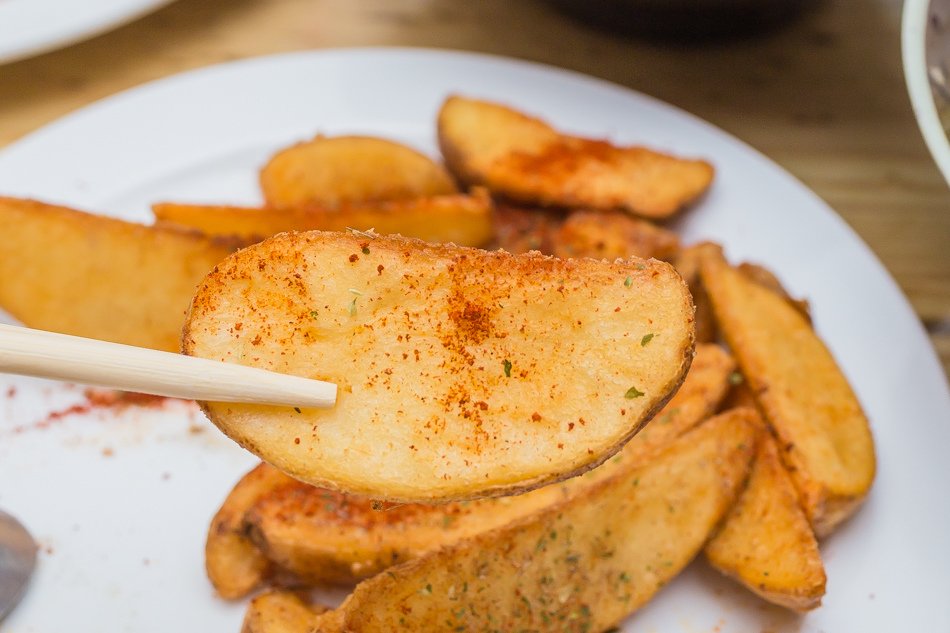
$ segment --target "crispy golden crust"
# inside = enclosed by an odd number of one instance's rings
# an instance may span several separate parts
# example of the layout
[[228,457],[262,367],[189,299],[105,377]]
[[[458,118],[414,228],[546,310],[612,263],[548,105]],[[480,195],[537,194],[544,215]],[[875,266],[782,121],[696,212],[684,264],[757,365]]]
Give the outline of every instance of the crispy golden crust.
[[768,432],[760,433],[760,439],[753,468],[747,485],[716,536],[706,545],[705,554],[711,564],[769,602],[795,610],[803,611],[818,608],[825,591],[826,576],[815,536],[800,504],[797,492],[782,462],[774,441]]
[[255,597],[249,604],[242,626],[242,633],[319,633],[319,615],[327,611],[326,607],[313,603],[302,593],[283,590],[270,590]]
[[644,220],[618,212],[601,212],[579,211],[569,215],[554,238],[555,244],[554,254],[560,257],[591,257],[601,259],[610,259],[630,257],[653,258],[671,262],[679,250],[679,240],[675,233]]
[[452,96],[443,105],[438,116],[438,134],[441,151],[450,169],[462,182],[487,186],[494,193],[528,204],[607,210],[622,210],[653,218],[669,217],[702,194],[712,182],[713,167],[705,161],[679,159],[640,147],[618,147],[605,142],[560,134],[544,122],[498,104]]
[[803,507],[817,535],[824,536],[854,512],[870,489],[875,473],[874,445],[867,420],[854,393],[829,352],[803,315],[784,298],[729,266],[720,254],[710,253],[702,259],[702,278],[713,305],[719,327],[730,346],[765,418],[777,436],[782,457],[800,494]]
[[268,206],[280,208],[314,205],[332,206],[349,203],[448,195],[457,191],[450,175],[439,165],[426,156],[404,145],[379,138],[355,136],[327,137],[319,136],[312,140],[292,146],[275,154],[260,172],[261,189]]
[[0,224],[3,228],[0,247],[0,306],[29,327],[168,351],[177,351],[184,314],[199,281],[234,249],[234,244],[175,229],[144,226],[30,200],[0,197]]
[[339,609],[322,617],[326,631],[342,630],[363,633],[399,630],[480,630],[557,632],[605,630],[641,606],[693,559],[718,521],[728,511],[747,476],[758,432],[743,412],[731,412],[712,419],[682,437],[643,466],[616,468],[611,476],[591,483],[584,491],[531,516],[404,563],[361,583]]
[[493,239],[492,202],[484,188],[474,188],[470,195],[456,194],[394,200],[344,203],[334,206],[310,206],[281,209],[160,203],[153,205],[153,212],[159,224],[191,228],[212,236],[236,236],[251,243],[282,232],[314,230],[343,231],[349,228],[361,230],[375,229],[380,234],[398,233],[432,242],[451,242],[465,246],[483,246]]
[[[318,411],[204,403],[208,415],[226,434],[293,476],[317,485],[398,501],[450,500],[523,491],[585,471],[611,456],[669,399],[684,377],[692,357],[692,307],[686,288],[670,266],[656,261],[566,261],[534,254],[516,256],[399,238],[313,232],[281,235],[239,252],[216,268],[198,290],[183,335],[184,353],[333,381],[341,387],[335,409]],[[653,333],[651,344],[643,346],[640,338]]]
[[227,599],[240,598],[256,588],[263,581],[269,570],[270,562],[247,537],[244,518],[246,513],[256,501],[285,486],[293,484],[293,480],[277,470],[262,464],[244,476],[229,494],[212,521],[208,531],[205,550],[206,571],[209,579],[219,595]]
[[467,538],[530,514],[590,485],[592,480],[609,476],[620,462],[646,463],[650,456],[710,415],[728,388],[728,376],[734,366],[731,358],[717,345],[701,345],[683,385],[664,409],[608,463],[562,485],[549,486],[518,496],[437,505],[403,504],[381,504],[368,499],[313,487],[299,482],[276,489],[258,499],[243,517],[249,536],[272,562],[307,582],[320,585],[349,584],[374,575],[394,564],[416,557],[429,550]]

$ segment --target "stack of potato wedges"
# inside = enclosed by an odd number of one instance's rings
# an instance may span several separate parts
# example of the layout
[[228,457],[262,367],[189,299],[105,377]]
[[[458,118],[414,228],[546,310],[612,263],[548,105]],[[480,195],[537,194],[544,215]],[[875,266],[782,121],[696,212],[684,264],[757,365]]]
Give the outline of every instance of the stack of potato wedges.
[[[443,104],[435,124],[444,165],[402,144],[371,137],[319,137],[276,153],[259,172],[263,206],[249,207],[157,202],[150,227],[32,201],[1,198],[0,307],[31,327],[249,364],[336,381],[342,393],[336,413],[201,403],[208,416],[227,434],[266,459],[229,492],[209,527],[205,562],[210,581],[222,599],[252,597],[244,624],[246,633],[377,631],[605,631],[623,622],[702,552],[709,564],[771,603],[800,611],[819,607],[827,583],[818,543],[856,511],[876,476],[873,438],[857,398],[809,319],[808,304],[789,295],[770,271],[754,264],[731,265],[716,243],[685,244],[661,223],[696,203],[714,180],[710,163],[561,133],[540,119],[495,103],[451,95]],[[313,602],[309,589],[330,586],[355,587],[335,610]],[[404,431],[399,419],[431,420],[431,425]],[[442,407],[466,425],[452,426],[431,407]],[[437,356],[445,347],[464,363]]]

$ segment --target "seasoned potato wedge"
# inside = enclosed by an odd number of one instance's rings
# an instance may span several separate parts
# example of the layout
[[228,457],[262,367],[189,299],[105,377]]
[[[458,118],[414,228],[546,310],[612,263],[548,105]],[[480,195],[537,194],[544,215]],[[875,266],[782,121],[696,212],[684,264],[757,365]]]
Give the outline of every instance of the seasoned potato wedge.
[[575,257],[591,257],[599,259],[610,259],[630,257],[653,258],[670,261],[674,258],[679,248],[679,240],[675,233],[644,220],[618,212],[601,212],[579,211],[569,215],[554,237],[555,245],[554,254],[562,258]]
[[239,598],[256,588],[264,579],[270,566],[270,562],[247,537],[244,520],[246,512],[259,499],[283,486],[291,484],[295,481],[270,466],[261,465],[244,476],[230,493],[212,521],[207,537],[205,551],[207,575],[218,594],[225,599]]
[[868,422],[854,393],[829,352],[803,315],[782,297],[728,265],[722,255],[710,252],[701,259],[702,278],[712,303],[719,327],[734,353],[741,369],[767,421],[777,436],[783,459],[801,496],[802,504],[816,533],[822,537],[855,511],[871,487],[875,472],[874,446]]
[[451,242],[465,246],[483,246],[493,239],[492,202],[485,189],[476,188],[471,195],[458,194],[375,202],[347,203],[334,207],[311,207],[289,208],[276,213],[273,209],[224,206],[192,205],[169,203],[153,204],[153,211],[159,225],[171,225],[195,229],[212,236],[236,236],[252,243],[281,232],[314,230],[343,231],[349,228],[361,230],[373,229],[380,234],[398,233],[432,242]]
[[255,597],[249,604],[242,627],[242,633],[314,633],[319,625],[318,616],[327,611],[326,607],[312,603],[306,596],[297,592],[282,590],[270,590]]
[[517,254],[536,251],[549,255],[554,253],[554,241],[565,214],[544,209],[519,207],[505,202],[495,204],[495,238],[494,245],[511,253]]
[[686,434],[641,467],[617,467],[613,475],[587,488],[584,495],[576,495],[514,523],[440,549],[399,565],[360,584],[339,609],[321,616],[319,631],[377,632],[400,630],[539,631],[604,631],[641,606],[690,562],[733,502],[746,477],[754,449],[757,430],[744,409],[719,415]]
[[749,279],[771,290],[781,296],[800,312],[809,322],[811,321],[808,300],[793,298],[787,291],[775,275],[768,269],[761,265],[747,262],[742,262],[735,268]]
[[244,516],[249,536],[272,562],[312,585],[350,584],[373,575],[392,565],[418,556],[425,552],[507,524],[579,491],[611,473],[620,461],[646,462],[649,456],[710,415],[728,389],[728,376],[734,366],[730,357],[717,345],[701,345],[682,386],[663,410],[608,463],[568,482],[544,487],[519,496],[483,499],[470,502],[435,505],[405,504],[381,509],[370,500],[297,483],[274,490],[258,499]]
[[712,182],[713,167],[705,161],[681,159],[640,147],[618,147],[606,142],[561,134],[546,123],[499,104],[453,96],[443,104],[438,117],[438,134],[441,150],[451,171],[464,183],[487,186],[492,192],[524,203],[598,210],[622,210],[653,218],[664,218],[673,214],[702,194]]
[[686,287],[670,266],[659,261],[567,261],[535,254],[514,255],[392,237],[313,232],[280,235],[236,253],[216,268],[198,288],[183,334],[184,353],[331,381],[341,387],[337,405],[329,411],[213,403],[202,404],[210,419],[228,435],[275,466],[308,483],[388,500],[425,501],[473,498],[527,490],[583,472],[611,456],[669,399],[684,377],[693,353],[692,307]]
[[423,197],[454,194],[457,190],[451,177],[443,167],[417,151],[399,143],[379,138],[355,136],[328,137],[318,136],[313,140],[295,145],[276,153],[261,170],[260,183],[265,201],[269,207],[292,208],[312,205],[333,206],[348,203]]
[[3,238],[0,242],[0,306],[29,327],[168,351],[178,351],[183,318],[197,286],[204,276],[234,249],[231,244],[175,229],[149,227],[29,200],[0,197],[0,224],[3,228]]
[[702,242],[680,249],[672,263],[687,284],[692,296],[696,310],[695,314],[696,340],[703,343],[716,341],[718,336],[715,319],[710,302],[700,275],[700,263],[704,253],[721,253],[721,246],[711,242]]
[[770,602],[795,610],[809,610],[818,607],[825,592],[826,576],[815,536],[800,504],[797,492],[782,462],[774,441],[769,433],[761,433],[754,463],[748,484],[717,534],[705,547],[706,557],[713,566]]

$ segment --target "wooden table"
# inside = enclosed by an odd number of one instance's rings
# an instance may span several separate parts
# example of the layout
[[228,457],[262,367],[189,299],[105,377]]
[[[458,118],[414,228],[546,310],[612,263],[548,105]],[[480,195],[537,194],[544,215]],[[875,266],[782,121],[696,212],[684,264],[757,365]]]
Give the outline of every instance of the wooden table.
[[180,0],[124,28],[57,52],[0,67],[0,147],[77,108],[140,83],[216,62],[270,53],[326,47],[393,45],[465,49],[535,60],[591,74],[640,90],[686,109],[740,137],[778,162],[828,201],[870,245],[898,281],[931,334],[946,369],[950,370],[950,192],[928,155],[913,118],[902,76],[899,41],[900,0],[826,0],[781,31],[757,38],[701,47],[663,46],[601,33],[564,17],[539,0],[399,0]]

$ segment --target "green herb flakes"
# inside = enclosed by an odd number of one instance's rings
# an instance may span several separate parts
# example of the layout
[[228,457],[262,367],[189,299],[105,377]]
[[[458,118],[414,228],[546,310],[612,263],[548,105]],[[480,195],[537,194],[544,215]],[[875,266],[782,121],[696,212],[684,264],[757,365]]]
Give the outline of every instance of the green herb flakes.
[[624,397],[627,399],[633,399],[644,396],[645,394],[644,392],[640,391],[634,386],[627,390]]
[[641,347],[645,347],[654,337],[655,335],[654,333],[650,333],[645,335],[641,338]]
[[512,363],[507,359],[506,358],[503,362],[503,366],[504,372],[506,377],[511,377],[511,375]]

